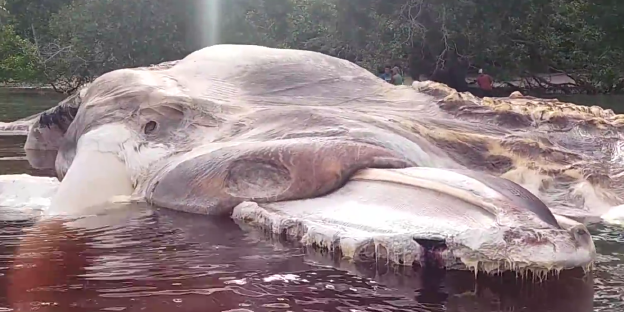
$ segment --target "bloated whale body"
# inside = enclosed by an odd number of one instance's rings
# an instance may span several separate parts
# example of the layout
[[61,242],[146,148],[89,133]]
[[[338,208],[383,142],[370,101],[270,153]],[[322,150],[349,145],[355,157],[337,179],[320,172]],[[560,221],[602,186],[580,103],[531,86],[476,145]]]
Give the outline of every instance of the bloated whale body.
[[[231,215],[235,218],[310,244],[342,251],[342,255],[356,260],[385,258],[397,263],[426,265],[435,253],[435,264],[450,268],[468,268],[490,272],[508,270],[541,272],[591,266],[596,252],[590,236],[583,224],[552,213],[547,206],[523,186],[498,176],[521,165],[512,161],[513,138],[536,126],[523,123],[528,115],[508,110],[490,119],[475,118],[489,107],[470,97],[451,92],[444,88],[391,86],[353,63],[314,52],[241,45],[217,45],[194,52],[184,59],[147,68],[120,69],[106,74],[41,116],[30,128],[25,147],[31,163],[55,168],[61,183],[50,210],[59,213],[79,213],[87,206],[99,205],[114,196],[125,196],[166,208],[208,215]],[[454,110],[463,105],[474,111],[470,118],[459,118]],[[498,138],[500,151],[484,143],[490,138]],[[516,140],[518,146],[529,141],[527,136]]]

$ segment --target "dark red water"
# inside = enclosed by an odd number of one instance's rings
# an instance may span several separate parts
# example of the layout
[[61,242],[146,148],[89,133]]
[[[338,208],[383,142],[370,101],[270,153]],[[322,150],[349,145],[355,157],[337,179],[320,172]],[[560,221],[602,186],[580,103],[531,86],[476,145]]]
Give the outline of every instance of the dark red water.
[[2,222],[0,233],[0,306],[18,311],[227,311],[238,309],[242,311],[465,311],[593,311],[593,278],[571,273],[541,284],[520,280],[512,276],[475,279],[470,272],[418,271],[410,268],[358,267],[344,261],[334,260],[328,255],[270,239],[260,232],[242,227],[230,220],[209,218],[138,206],[128,210],[121,210],[106,217],[95,217],[74,222],[58,221],[35,222],[27,219]]
[[[476,276],[469,272],[420,271],[409,268],[391,268],[381,265],[369,267],[355,265],[313,250],[265,236],[262,232],[239,225],[229,219],[218,219],[136,206],[117,210],[107,215],[74,221],[53,220],[41,221],[30,213],[0,207],[0,311],[266,311],[479,311],[575,312],[577,311],[624,311],[624,236],[621,229],[601,227],[592,229],[600,255],[595,273],[584,277],[576,272],[568,272],[542,283],[519,279],[514,276],[494,277]],[[0,174],[24,173],[45,174],[29,168],[21,148],[24,138],[0,136]]]

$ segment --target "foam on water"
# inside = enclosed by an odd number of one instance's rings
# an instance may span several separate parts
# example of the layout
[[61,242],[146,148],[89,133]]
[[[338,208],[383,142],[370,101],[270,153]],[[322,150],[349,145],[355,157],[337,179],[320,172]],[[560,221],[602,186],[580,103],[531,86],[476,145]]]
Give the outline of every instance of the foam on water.
[[0,207],[15,209],[22,209],[27,208],[31,209],[46,210],[50,205],[51,199],[56,192],[60,183],[56,178],[31,176],[26,174],[19,174],[15,175],[0,175]]
[[[41,217],[45,220],[51,217],[56,218],[59,214],[50,211],[51,203],[59,188],[60,183],[56,178],[31,176],[26,174],[0,175],[0,211],[3,221],[29,219],[35,217]],[[110,224],[122,224],[135,217],[143,215],[151,210],[143,209],[137,209],[137,206],[132,206],[132,209],[123,209],[130,206],[126,204],[137,202],[126,196],[113,196],[100,205],[86,207],[70,217],[79,217],[65,224],[68,228],[95,229],[104,227]]]
[[0,135],[7,135],[11,136],[18,135],[26,135],[28,132],[30,127],[34,122],[39,115],[40,114],[37,114],[24,118],[11,122],[0,122]]
[[28,125],[15,125],[12,123],[4,123],[0,122],[0,136],[18,136],[27,135],[28,131]]
[[619,225],[624,226],[624,205],[622,205],[611,208],[608,212],[601,216],[602,219],[605,223],[615,225]]

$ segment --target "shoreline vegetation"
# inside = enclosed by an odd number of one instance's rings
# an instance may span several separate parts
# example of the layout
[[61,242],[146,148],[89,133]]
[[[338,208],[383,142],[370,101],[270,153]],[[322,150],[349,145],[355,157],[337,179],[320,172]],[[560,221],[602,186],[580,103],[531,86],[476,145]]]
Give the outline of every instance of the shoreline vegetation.
[[[493,96],[498,97],[505,97],[515,91],[519,91],[523,93],[548,95],[566,94],[566,93],[555,90],[551,90],[544,88],[535,87],[535,80],[531,78],[518,78],[511,81],[494,81]],[[60,93],[49,84],[38,82],[0,82],[0,91],[5,92],[36,92],[45,93],[49,92]],[[553,86],[562,85],[568,85],[573,83],[573,80],[566,76],[562,75],[547,75],[543,74],[539,77]],[[476,76],[467,76],[466,81],[470,92],[478,88],[476,84]],[[407,74],[403,85],[411,85],[415,80]],[[419,77],[421,81],[426,80],[424,77]],[[574,94],[572,91],[568,94]]]
[[0,92],[15,92],[17,93],[22,92],[28,92],[57,93],[50,85],[41,83],[31,83],[22,82],[18,83],[0,83]]
[[[40,92],[45,93],[50,92],[59,93],[51,85],[39,82],[40,83],[18,82],[4,82],[0,84],[0,91],[5,92]],[[506,81],[500,82],[495,80],[493,92],[496,97],[503,97],[508,95],[515,91],[522,91],[532,93],[538,90],[523,87],[521,78],[514,81]],[[467,77],[466,82],[470,92],[477,88],[475,81],[476,77]],[[412,85],[415,80],[408,76],[406,76],[403,85]],[[421,81],[426,80],[421,76]],[[555,92],[549,92],[552,94],[558,94]],[[542,93],[549,93],[548,90]]]
[[466,80],[471,89],[473,77],[481,68],[498,82],[493,95],[505,96],[514,91],[530,94],[624,94],[624,41],[619,40],[624,34],[621,23],[624,1],[599,2],[583,0],[467,0],[463,1],[383,0],[211,0],[208,6],[205,0],[171,1],[134,0],[121,1],[109,0],[84,1],[80,0],[0,0],[0,83],[0,87],[15,90],[52,90],[69,95],[80,86],[107,72],[122,68],[144,67],[182,58],[199,49],[215,44],[253,44],[271,47],[311,50],[351,61],[373,72],[388,65],[405,68],[404,78],[425,76],[448,85]]
[[[496,97],[506,97],[515,91],[520,91],[522,94],[527,95],[547,98],[551,98],[559,96],[574,96],[574,93],[568,93],[554,92],[547,90],[541,90],[534,88],[524,88],[520,78],[515,81],[509,82],[503,82],[495,81],[491,96]],[[16,83],[0,83],[0,94],[4,93],[23,94],[62,94],[50,86],[49,84],[39,83],[18,82]],[[478,96],[479,89],[475,82],[476,77],[467,77],[466,81],[468,84],[468,90],[466,91]],[[542,76],[553,84],[558,84],[565,83],[556,77]],[[404,85],[411,86],[414,81],[410,76],[404,77]],[[427,79],[420,77],[422,82]],[[588,105],[586,103],[579,105]],[[592,103],[594,106],[596,103]]]

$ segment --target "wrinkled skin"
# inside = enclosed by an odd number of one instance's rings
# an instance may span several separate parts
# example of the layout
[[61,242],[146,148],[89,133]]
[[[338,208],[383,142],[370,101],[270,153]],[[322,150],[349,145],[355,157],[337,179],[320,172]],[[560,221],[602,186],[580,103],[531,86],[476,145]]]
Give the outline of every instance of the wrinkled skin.
[[[121,194],[165,208],[210,215],[235,214],[246,221],[300,238],[309,238],[310,223],[292,222],[288,229],[265,222],[267,213],[275,212],[282,217],[296,217],[312,203],[379,201],[379,205],[418,216],[425,213],[422,203],[427,199],[426,215],[444,224],[446,218],[483,216],[486,232],[477,247],[464,232],[454,234],[452,228],[410,237],[413,257],[389,258],[400,263],[426,262],[435,248],[437,264],[449,266],[459,257],[464,266],[489,271],[504,269],[552,270],[591,266],[596,251],[585,226],[560,215],[553,215],[546,205],[569,216],[600,215],[601,209],[621,203],[620,194],[604,181],[608,170],[590,164],[606,160],[617,161],[613,142],[617,141],[619,120],[612,112],[516,95],[503,99],[479,99],[433,82],[416,83],[414,87],[392,86],[350,62],[307,51],[271,49],[255,46],[218,45],[200,50],[182,60],[145,68],[123,69],[103,75],[76,94],[45,113],[31,126],[25,147],[31,164],[38,167],[54,167],[62,183],[52,208],[75,211]],[[360,243],[350,255],[342,237],[343,253],[357,259],[370,252],[370,245]],[[392,206],[402,198],[414,198],[405,209]],[[587,133],[605,140],[578,141]],[[450,207],[455,210],[442,216],[435,211]],[[421,171],[417,167],[445,168],[438,171]],[[369,198],[370,190],[379,190],[378,198]],[[588,192],[594,195],[588,204]],[[256,212],[244,215],[250,208]]]

